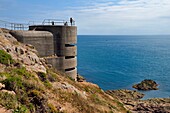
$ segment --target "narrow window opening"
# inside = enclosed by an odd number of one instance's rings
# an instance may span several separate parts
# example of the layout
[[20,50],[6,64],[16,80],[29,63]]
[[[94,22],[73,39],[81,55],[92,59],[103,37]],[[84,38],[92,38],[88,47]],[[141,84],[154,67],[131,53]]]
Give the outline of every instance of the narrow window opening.
[[65,71],[70,71],[76,69],[74,68],[67,68],[69,69],[65,69]]
[[65,56],[65,59],[68,59],[75,58],[75,56]]
[[65,44],[65,47],[71,47],[75,46],[75,44]]

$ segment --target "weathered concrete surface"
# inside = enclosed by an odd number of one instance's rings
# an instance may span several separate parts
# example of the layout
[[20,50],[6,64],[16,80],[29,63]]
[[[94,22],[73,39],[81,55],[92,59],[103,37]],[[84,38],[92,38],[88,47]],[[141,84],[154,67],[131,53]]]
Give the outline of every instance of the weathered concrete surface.
[[75,44],[77,43],[77,27],[75,26],[67,26],[49,25],[37,25],[33,26],[30,26],[29,29],[31,31],[11,31],[10,33],[19,41],[26,44],[30,44],[34,46],[37,50],[39,54],[40,57],[45,57],[48,63],[49,63],[55,68],[59,70],[59,71],[66,72],[72,77],[76,80],[77,76],[77,69],[75,69],[77,65],[77,57],[76,59],[77,53],[77,48]]
[[48,31],[52,33],[53,35],[53,39],[54,55],[58,57],[51,57],[46,58],[48,63],[53,64],[51,65],[60,71],[62,71],[66,73],[71,77],[76,80],[77,76],[77,68],[76,70],[77,62],[77,57],[76,59],[77,53],[77,48],[75,44],[77,43],[77,27],[75,26],[67,26],[49,25],[34,25],[29,27],[29,30],[42,31]]
[[63,71],[64,73],[65,69],[63,68],[64,64],[64,57],[49,57],[45,58],[47,62],[60,71]]
[[69,47],[65,47],[65,51],[64,55],[67,56],[77,56],[77,47],[76,46],[73,46]]
[[47,62],[57,69],[61,71],[66,73],[67,75],[76,80],[77,76],[77,67],[76,69],[77,63],[77,58],[76,57],[74,58],[69,59],[65,59],[65,57],[57,57],[53,56],[55,57],[49,57],[45,58]]
[[65,51],[64,53],[65,48],[65,44],[76,44],[77,42],[77,27],[75,26],[59,26],[53,25],[55,26],[49,25],[33,25],[35,26],[30,26],[29,28],[30,30],[43,31],[48,31],[52,33],[53,35],[54,51],[57,56],[66,56],[64,55]]
[[34,46],[38,51],[40,57],[48,56],[53,55],[54,55],[54,48],[53,41],[53,37],[52,33],[51,33],[47,31],[11,31],[10,33],[19,41],[26,44],[30,44]]
[[76,58],[64,59],[64,63],[62,64],[64,64],[63,68],[66,69],[73,68],[77,66],[77,58],[75,57]]
[[76,39],[77,35],[77,28],[74,26],[67,26],[66,28],[65,35],[66,35],[64,39],[65,39],[65,44],[76,44],[77,42],[77,37]]
[[64,72],[66,73],[66,74],[75,80],[77,80],[77,68],[74,69],[69,71]]

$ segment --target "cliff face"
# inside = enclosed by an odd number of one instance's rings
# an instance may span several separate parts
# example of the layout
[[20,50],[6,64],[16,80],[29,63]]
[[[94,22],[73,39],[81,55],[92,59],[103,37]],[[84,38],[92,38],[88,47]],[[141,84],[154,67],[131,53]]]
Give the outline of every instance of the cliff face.
[[27,70],[31,71],[40,72],[46,73],[46,69],[42,63],[41,59],[37,56],[37,52],[34,48],[34,47],[30,45],[26,45],[19,43],[10,33],[9,35],[9,30],[5,29],[0,29],[0,50],[3,50],[9,53],[15,61],[19,62],[24,66],[28,69]]
[[35,113],[33,112],[40,113],[56,113],[60,112],[71,113],[101,113],[105,112],[111,113],[113,112],[118,113],[122,113],[127,112],[122,103],[121,103],[115,98],[108,95],[96,85],[91,83],[85,82],[76,82],[63,73],[61,73],[51,67],[48,67],[44,59],[39,58],[36,53],[37,53],[33,46],[29,45],[25,45],[18,42],[15,38],[10,35],[8,30],[4,29],[0,29],[0,112],[3,113],[8,112]]

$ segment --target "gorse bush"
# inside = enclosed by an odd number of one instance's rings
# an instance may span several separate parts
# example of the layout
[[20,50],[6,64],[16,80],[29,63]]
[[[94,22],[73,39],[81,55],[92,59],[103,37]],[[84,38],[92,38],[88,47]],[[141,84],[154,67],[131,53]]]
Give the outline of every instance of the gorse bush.
[[7,65],[9,65],[13,63],[14,61],[11,56],[12,55],[10,55],[6,52],[4,50],[0,50],[0,63]]

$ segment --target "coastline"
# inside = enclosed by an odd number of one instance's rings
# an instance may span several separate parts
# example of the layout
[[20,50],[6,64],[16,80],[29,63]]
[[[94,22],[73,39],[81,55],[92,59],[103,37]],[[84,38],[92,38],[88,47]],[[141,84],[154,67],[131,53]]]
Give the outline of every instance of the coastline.
[[145,113],[169,113],[170,111],[170,98],[152,98],[144,100],[141,99],[144,97],[144,94],[137,92],[139,91],[133,90],[127,90],[122,89],[120,90],[111,90],[105,91],[105,92],[113,97],[118,99],[118,100],[124,104],[125,108],[129,110],[133,113],[142,113],[140,112]]
[[78,72],[86,78],[90,82],[97,84],[104,90],[127,89],[131,90],[132,85],[141,81],[144,79],[151,79],[156,81],[160,85],[159,90],[155,91],[150,91],[144,92],[147,96],[143,98],[162,97],[170,97],[169,87],[170,89],[169,79],[170,71],[169,73],[170,68],[169,66],[170,62],[169,58],[170,54],[169,50],[170,48],[170,40],[169,36],[163,36],[133,37],[121,36],[117,37],[111,36],[78,36],[78,61],[79,63],[78,68]]

